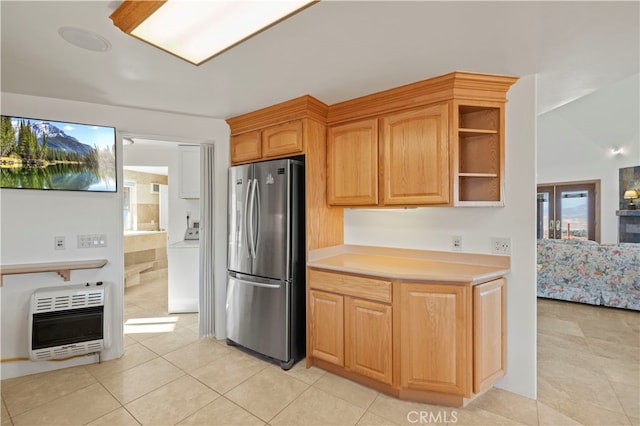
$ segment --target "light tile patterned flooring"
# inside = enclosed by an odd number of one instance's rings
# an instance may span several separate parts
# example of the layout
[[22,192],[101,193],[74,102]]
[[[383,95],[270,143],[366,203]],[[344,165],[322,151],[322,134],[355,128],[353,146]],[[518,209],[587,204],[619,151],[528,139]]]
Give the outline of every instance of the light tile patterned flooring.
[[[316,368],[306,369],[302,361],[286,372],[274,365],[250,356],[220,341],[199,340],[197,336],[197,315],[166,315],[166,282],[160,281],[129,288],[125,298],[126,318],[165,318],[155,326],[173,328],[170,332],[131,333],[125,336],[125,355],[120,359],[82,367],[77,367],[2,381],[2,425],[60,425],[64,424],[127,425],[303,425],[373,425],[420,424],[419,414],[424,415],[422,424],[500,425],[507,424],[550,425],[597,424],[601,425],[640,424],[640,313],[547,300],[538,301],[538,401],[494,388],[461,410],[397,400]],[[131,325],[126,331],[139,331],[143,325]],[[167,317],[178,319],[173,324]]]

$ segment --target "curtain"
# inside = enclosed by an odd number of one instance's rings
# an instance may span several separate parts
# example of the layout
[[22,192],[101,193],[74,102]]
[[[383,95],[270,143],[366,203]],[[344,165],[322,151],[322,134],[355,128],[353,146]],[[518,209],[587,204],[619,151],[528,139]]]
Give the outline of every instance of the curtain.
[[214,313],[214,262],[210,260],[214,259],[214,174],[214,144],[201,144],[200,159],[201,176],[200,193],[200,233],[199,290],[199,337],[214,337],[215,318]]

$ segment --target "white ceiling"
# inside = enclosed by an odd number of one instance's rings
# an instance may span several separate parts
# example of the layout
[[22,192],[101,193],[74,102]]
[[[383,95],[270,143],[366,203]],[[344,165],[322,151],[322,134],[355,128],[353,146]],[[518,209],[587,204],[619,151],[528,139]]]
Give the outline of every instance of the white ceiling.
[[[457,70],[520,76],[538,73],[538,112],[543,113],[622,79],[638,73],[640,46],[640,2],[574,2],[390,1],[322,1],[197,67],[120,32],[108,17],[120,2],[86,1],[1,1],[1,90],[7,92],[197,115],[224,119],[308,93],[329,104]],[[110,41],[113,49],[104,53],[88,51],[68,44],[56,32],[63,26],[78,27],[96,32]]]

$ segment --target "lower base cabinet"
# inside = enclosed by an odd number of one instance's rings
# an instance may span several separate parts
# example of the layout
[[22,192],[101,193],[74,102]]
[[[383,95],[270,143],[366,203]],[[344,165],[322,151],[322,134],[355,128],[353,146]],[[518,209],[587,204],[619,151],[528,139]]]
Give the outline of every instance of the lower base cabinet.
[[308,336],[310,350],[306,364],[319,366],[397,397],[447,405],[462,406],[476,395],[490,388],[505,372],[505,279],[501,278],[483,284],[457,283],[410,282],[394,281],[390,283],[389,301],[369,300],[364,297],[371,293],[367,283],[380,283],[376,277],[365,277],[310,269],[308,275],[309,297]]
[[470,323],[468,319],[468,290],[465,286],[455,285],[421,284],[407,283],[400,285],[400,327],[401,369],[400,386],[404,388],[434,391],[462,395],[468,394],[467,376],[468,362],[470,358]]
[[346,313],[345,331],[346,351],[345,361],[347,370],[369,377],[382,383],[392,384],[392,309],[390,305],[350,297],[346,297],[345,309]]
[[309,304],[312,321],[310,322],[311,326],[308,335],[312,342],[311,348],[311,356],[315,358],[323,360],[339,366],[344,366],[344,309],[343,296],[331,293],[321,291],[311,290],[309,294]]

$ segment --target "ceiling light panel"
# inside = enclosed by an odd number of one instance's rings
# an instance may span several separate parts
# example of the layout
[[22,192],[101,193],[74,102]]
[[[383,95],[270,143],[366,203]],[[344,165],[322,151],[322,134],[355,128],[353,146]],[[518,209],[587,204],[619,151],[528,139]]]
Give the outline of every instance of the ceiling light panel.
[[[138,25],[130,30],[130,34],[197,65],[216,55],[305,7],[313,2],[308,0],[258,1],[214,1],[168,0]],[[114,18],[114,24],[120,27]]]

